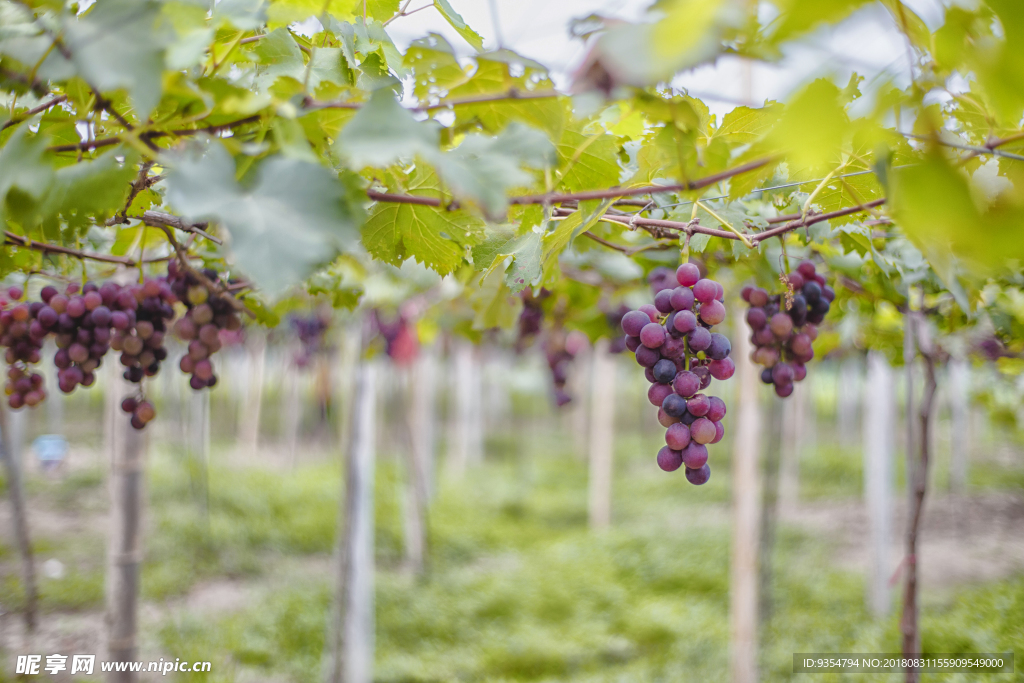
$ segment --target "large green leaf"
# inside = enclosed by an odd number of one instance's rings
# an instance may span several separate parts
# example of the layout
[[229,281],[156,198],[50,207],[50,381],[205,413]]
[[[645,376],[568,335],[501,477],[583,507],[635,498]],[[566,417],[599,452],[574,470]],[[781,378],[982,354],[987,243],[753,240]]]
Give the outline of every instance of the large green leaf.
[[505,212],[507,189],[530,184],[532,177],[523,167],[542,168],[553,164],[555,157],[553,146],[542,132],[513,123],[495,138],[475,134],[466,136],[459,147],[447,153],[431,155],[443,180],[456,197],[478,204],[488,216],[498,218]]
[[[160,15],[160,4],[147,0],[104,0],[95,4],[91,10],[78,20],[69,19],[64,23],[63,39],[71,53],[71,59],[80,74],[89,82],[102,91],[124,88],[129,91],[139,120],[145,120],[161,98],[164,46],[174,38],[169,30],[157,30],[156,22]],[[60,52],[54,51],[50,55],[56,60]]]
[[[466,211],[410,204],[380,202],[374,206],[362,231],[363,244],[371,254],[383,261],[397,266],[411,257],[443,275],[450,273],[463,263],[467,254],[467,248],[477,244],[483,239],[483,222]],[[421,196],[441,197],[442,193],[437,177],[432,171],[417,166],[408,177],[391,176],[396,185],[401,184],[402,190]]]
[[212,142],[203,155],[185,155],[177,157],[167,179],[169,204],[189,218],[216,220],[230,231],[230,250],[239,267],[268,295],[277,296],[309,275],[316,267],[333,259],[339,251],[353,245],[357,235],[358,211],[349,199],[342,183],[324,167],[299,160],[275,157],[260,165],[251,188],[243,188],[235,180],[235,166],[226,149],[219,142]]
[[343,129],[335,146],[337,151],[357,169],[368,166],[384,167],[400,159],[410,159],[416,156],[434,157],[438,149],[439,125],[432,121],[417,121],[414,116],[400,105],[389,89],[381,89],[374,92],[370,99]]
[[617,185],[619,180],[620,168],[617,162],[619,143],[615,136],[601,132],[589,135],[576,130],[565,129],[557,146],[561,180],[559,189],[570,191],[607,188]]

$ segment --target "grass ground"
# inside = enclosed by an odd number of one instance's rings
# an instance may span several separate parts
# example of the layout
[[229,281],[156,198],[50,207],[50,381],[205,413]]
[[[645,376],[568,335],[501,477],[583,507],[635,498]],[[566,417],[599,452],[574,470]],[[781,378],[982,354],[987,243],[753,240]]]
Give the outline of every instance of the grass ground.
[[[430,521],[430,561],[426,577],[412,578],[402,567],[402,469],[385,441],[377,476],[376,680],[382,683],[557,681],[574,683],[728,681],[729,487],[728,442],[713,450],[711,483],[698,489],[653,467],[659,431],[622,427],[617,444],[613,529],[596,535],[586,528],[586,464],[572,452],[571,441],[552,421],[533,422],[528,442],[500,430],[489,440],[487,461],[458,482],[442,477]],[[207,472],[172,445],[152,449],[147,486],[149,505],[143,585],[143,650],[155,656],[213,661],[213,672],[180,679],[217,682],[317,680],[322,657],[341,472],[332,459],[306,458],[295,467],[240,461],[216,447]],[[862,574],[836,563],[836,538],[785,524],[778,531],[763,634],[762,667],[764,681],[792,680],[793,652],[885,652],[899,649],[896,616],[878,623],[865,612]],[[58,480],[32,478],[30,490],[38,557],[58,559],[67,570],[62,578],[42,579],[43,621],[74,615],[99,618],[103,606],[103,471],[93,465]],[[996,581],[959,585],[924,595],[923,643],[926,652],[1024,652],[1024,575],[1010,575]],[[860,454],[832,443],[822,425],[818,447],[801,461],[801,491],[811,501],[855,501],[861,484]],[[980,461],[972,470],[972,495],[999,492],[1024,499],[1024,465],[1019,458]],[[22,600],[16,560],[8,536],[0,552],[0,604],[10,613]],[[813,676],[807,681],[897,681],[897,676]],[[1000,677],[932,676],[924,680],[1024,680],[1022,673]],[[9,680],[10,661],[2,665],[0,681]]]

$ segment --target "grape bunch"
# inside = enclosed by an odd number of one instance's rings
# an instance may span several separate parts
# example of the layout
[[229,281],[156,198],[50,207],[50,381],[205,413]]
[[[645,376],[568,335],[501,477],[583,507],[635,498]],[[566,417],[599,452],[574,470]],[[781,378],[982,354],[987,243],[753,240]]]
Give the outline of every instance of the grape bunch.
[[814,357],[813,342],[817,336],[817,327],[824,319],[836,294],[812,263],[804,260],[788,278],[789,288],[782,294],[771,295],[760,287],[747,286],[742,289],[741,296],[750,306],[746,314],[746,320],[752,331],[751,342],[755,346],[750,358],[763,368],[760,379],[766,384],[773,385],[777,395],[784,398],[793,394],[794,383],[806,378],[806,364]]
[[[5,386],[9,406],[14,410],[26,405],[35,406],[45,398],[46,393],[43,384],[43,376],[29,368],[41,361],[41,349],[47,333],[57,322],[53,310],[38,302],[29,303],[23,302],[0,312],[0,344],[6,347],[5,357],[8,364],[8,380]],[[25,293],[17,286],[8,288],[7,293],[12,302],[20,300]]]
[[78,386],[91,386],[95,381],[95,372],[109,348],[111,340],[112,311],[109,306],[120,292],[120,287],[111,283],[105,284],[107,299],[103,297],[94,283],[89,282],[80,287],[75,284],[68,285],[63,295],[55,287],[49,286],[43,288],[40,295],[45,305],[57,314],[58,320],[54,329],[57,349],[53,361],[57,369],[58,387],[64,393],[71,393]]
[[296,354],[294,360],[297,367],[304,368],[309,364],[314,356],[326,350],[326,344],[325,335],[330,325],[330,316],[328,312],[322,311],[315,314],[305,316],[291,315],[290,320],[290,325],[300,340],[301,348]]
[[684,263],[676,270],[673,282],[660,272],[649,278],[652,288],[661,287],[655,296],[653,305],[647,304],[623,315],[621,325],[626,334],[625,346],[635,353],[638,364],[645,368],[645,376],[652,385],[648,392],[648,400],[658,408],[658,420],[666,429],[666,445],[658,452],[657,463],[664,471],[674,471],[684,464],[687,481],[697,485],[705,484],[710,476],[707,445],[719,442],[725,434],[721,421],[726,413],[726,405],[720,398],[703,394],[713,379],[727,380],[735,373],[735,365],[730,356],[732,343],[723,335],[711,332],[711,328],[725,320],[724,290],[720,283],[702,278],[696,264]]
[[382,317],[379,312],[375,312],[376,325],[385,341],[385,352],[394,363],[400,366],[408,366],[416,359],[419,349],[419,339],[415,324],[411,323],[400,311],[394,320],[387,320]]
[[[181,371],[190,375],[190,387],[195,390],[213,387],[217,380],[210,357],[221,348],[220,330],[236,331],[241,328],[241,322],[234,310],[229,294],[207,287],[193,274],[172,260],[168,266],[168,282],[170,290],[176,298],[186,306],[186,312],[173,326],[173,331],[178,338],[188,344],[186,352],[179,364]],[[216,285],[219,281],[218,272],[206,268],[203,273],[207,280]]]
[[573,360],[589,344],[586,335],[578,331],[565,332],[564,328],[553,328],[546,333],[544,340],[544,350],[552,381],[555,402],[558,407],[562,407],[572,401],[572,395],[565,390]]

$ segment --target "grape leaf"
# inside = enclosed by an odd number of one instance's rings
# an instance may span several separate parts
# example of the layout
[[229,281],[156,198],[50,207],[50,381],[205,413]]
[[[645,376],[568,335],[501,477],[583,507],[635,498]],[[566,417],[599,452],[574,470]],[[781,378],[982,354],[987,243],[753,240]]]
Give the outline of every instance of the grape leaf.
[[356,240],[359,209],[348,199],[345,188],[331,172],[321,166],[299,160],[275,157],[258,166],[252,187],[243,188],[234,180],[235,169],[231,157],[221,143],[211,142],[202,156],[192,154],[176,156],[167,178],[169,203],[189,218],[217,220],[230,231],[230,251],[238,265],[268,296],[277,296],[290,286],[302,281],[317,266],[329,261],[342,249],[350,247]]
[[432,121],[417,121],[413,115],[399,104],[390,90],[381,89],[374,92],[369,100],[342,130],[335,145],[336,151],[345,158],[355,169],[368,166],[384,167],[400,159],[408,159],[415,156],[434,157],[438,149],[439,125]]
[[458,34],[477,51],[482,50],[482,37],[470,27],[465,22],[459,14],[455,12],[447,0],[434,0],[434,5],[439,12]]
[[565,129],[557,146],[561,176],[560,189],[567,191],[608,188],[618,184],[620,168],[615,159],[620,145],[615,136],[608,134],[587,135],[577,130]]

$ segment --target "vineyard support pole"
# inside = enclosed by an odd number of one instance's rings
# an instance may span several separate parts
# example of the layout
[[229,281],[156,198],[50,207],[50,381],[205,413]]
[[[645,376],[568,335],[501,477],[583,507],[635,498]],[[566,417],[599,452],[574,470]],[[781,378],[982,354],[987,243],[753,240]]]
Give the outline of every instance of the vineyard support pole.
[[799,494],[799,478],[800,460],[808,444],[808,434],[813,431],[813,419],[808,419],[810,407],[814,403],[808,378],[794,386],[794,391],[789,401],[783,407],[782,435],[780,452],[777,495],[779,516],[783,517],[797,509]]
[[401,408],[401,427],[407,438],[405,447],[398,447],[404,453],[406,465],[404,519],[405,559],[408,569],[415,575],[423,574],[428,553],[428,496],[426,444],[422,443],[422,436],[418,433],[416,425],[422,420],[423,407],[417,404],[423,400],[424,391],[417,386],[417,367],[401,371],[397,395]]
[[351,414],[346,445],[346,467],[343,497],[341,502],[336,551],[335,595],[330,614],[328,646],[325,650],[325,682],[330,683],[371,683],[373,678],[374,642],[374,513],[373,498],[376,440],[377,366],[372,362],[362,360],[356,369],[354,387],[350,408]]
[[20,459],[15,456],[10,444],[10,423],[7,406],[1,406],[0,411],[0,454],[4,463],[8,490],[11,500],[14,531],[22,566],[23,579],[25,587],[25,607],[24,616],[26,631],[31,634],[35,632],[37,624],[37,599],[38,593],[34,560],[28,523]]
[[970,366],[964,358],[952,358],[949,362],[948,392],[950,409],[950,444],[949,485],[952,492],[959,494],[966,494],[971,442],[971,423],[969,409],[969,399],[971,388]]
[[[758,559],[760,550],[759,521],[761,490],[760,477],[762,434],[762,420],[759,402],[760,374],[750,359],[751,346],[746,334],[738,334],[732,356],[736,365],[736,431],[733,443],[732,466],[733,528],[730,583],[731,681],[735,683],[758,683]],[[734,329],[743,330],[746,323],[741,309],[734,318]]]
[[[142,546],[143,475],[145,454],[145,437],[142,432],[131,427],[127,416],[121,416],[118,427],[124,433],[119,445],[112,453],[110,486],[111,496],[111,531],[108,548],[107,601],[108,649],[112,661],[133,661],[138,658],[137,628],[139,586]],[[112,672],[108,680],[112,683],[133,683],[138,679],[135,671]]]
[[879,619],[886,616],[890,611],[889,580],[892,569],[890,561],[890,546],[892,539],[892,504],[895,396],[895,387],[892,369],[884,355],[872,351],[867,358],[867,384],[873,391],[864,393],[863,422],[863,458],[865,505],[868,520],[869,546],[868,605],[873,615]]
[[609,344],[607,339],[599,339],[592,355],[591,400],[591,416],[589,446],[589,480],[588,505],[590,528],[603,529],[610,526],[612,513],[612,489],[613,471],[615,390],[617,366],[614,356],[608,352]]
[[243,450],[248,454],[255,454],[259,444],[260,420],[266,361],[266,336],[261,330],[255,329],[247,337],[245,362],[249,371],[245,375],[246,391],[242,406],[242,414],[239,421],[240,440]]
[[477,464],[482,461],[482,415],[479,358],[472,344],[465,340],[456,339],[453,345],[454,412],[450,428],[449,466],[454,476],[463,476],[468,466]]
[[[908,421],[917,420],[919,427],[917,449],[908,452],[908,461],[915,460],[913,472],[906,538],[906,554],[904,560],[904,602],[900,628],[902,636],[902,655],[913,659],[921,654],[921,641],[919,624],[918,585],[918,542],[928,481],[928,471],[932,453],[931,424],[934,400],[937,388],[934,356],[928,331],[924,319],[917,314],[909,313],[908,326],[917,327],[917,341],[915,347],[919,349],[924,360],[925,382],[918,415],[907,414]],[[905,674],[905,683],[918,683],[921,674],[914,668],[907,668]]]
[[435,486],[437,423],[436,401],[438,366],[438,347],[436,343],[423,346],[413,369],[413,385],[411,390],[412,408],[412,426],[414,438],[414,446],[418,451],[418,459],[421,463],[426,487],[427,501],[433,498]]

